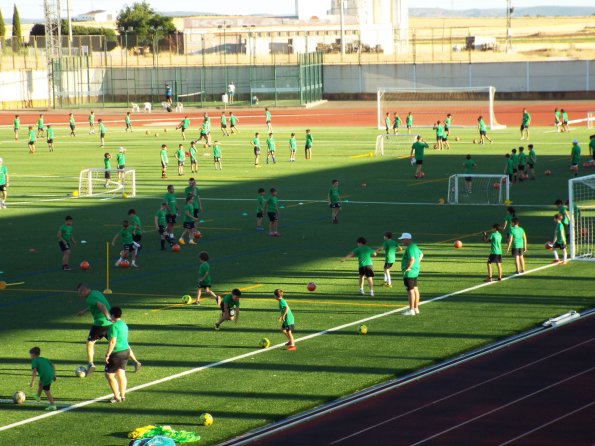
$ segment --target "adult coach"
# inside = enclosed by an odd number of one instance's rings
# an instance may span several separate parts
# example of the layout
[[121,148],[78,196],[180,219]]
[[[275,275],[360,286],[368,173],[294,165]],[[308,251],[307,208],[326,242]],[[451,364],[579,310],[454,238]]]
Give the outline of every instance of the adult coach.
[[424,175],[422,169],[424,154],[425,149],[429,147],[427,143],[423,141],[422,135],[417,135],[416,140],[413,144],[411,149],[410,158],[411,162],[415,159],[416,168],[415,179],[422,178]]
[[165,87],[165,102],[166,102],[171,105],[172,103],[173,94],[171,86],[168,84],[166,84]]
[[399,238],[406,248],[402,257],[401,268],[403,275],[403,281],[408,293],[409,309],[401,314],[405,316],[413,316],[419,313],[419,308],[420,295],[418,287],[418,279],[420,268],[420,263],[423,258],[423,253],[419,248],[412,240],[412,235],[409,233],[403,233]]
[[4,159],[0,158],[0,209],[6,209],[7,190],[9,186],[9,178],[8,171],[7,167],[3,164],[3,160]]
[[230,82],[227,89],[228,90],[228,94],[229,102],[232,103],[233,103],[235,94],[236,87],[234,84],[234,82]]
[[121,308],[117,307],[110,308],[110,315],[113,321],[106,336],[109,341],[108,348],[105,358],[105,376],[114,395],[109,403],[117,403],[125,401],[127,386],[127,380],[125,371],[129,358],[133,356],[128,343],[128,326],[121,318],[122,312]]

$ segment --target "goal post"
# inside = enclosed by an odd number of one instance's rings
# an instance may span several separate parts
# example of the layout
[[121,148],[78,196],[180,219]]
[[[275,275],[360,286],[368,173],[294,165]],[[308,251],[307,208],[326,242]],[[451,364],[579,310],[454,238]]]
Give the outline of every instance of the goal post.
[[78,193],[79,197],[85,197],[102,196],[114,194],[126,194],[127,197],[136,197],[136,173],[134,169],[110,169],[92,168],[90,169],[84,169],[80,171]]
[[576,260],[595,260],[595,174],[571,179],[568,184],[569,199],[570,227],[569,241],[570,253],[570,258]]
[[411,111],[413,118],[413,127],[432,127],[433,123],[439,119],[443,121],[448,112],[452,114],[452,127],[476,127],[478,118],[481,114],[491,130],[507,128],[497,121],[494,105],[496,89],[492,86],[486,87],[430,88],[416,88],[410,89],[381,87],[377,88],[377,129],[385,129],[385,121],[388,112],[392,128],[395,111],[401,119],[401,127],[406,127],[406,116]]
[[591,111],[587,112],[587,128],[590,129],[595,128],[595,111]]
[[447,195],[449,204],[476,205],[488,204],[489,205],[502,205],[507,203],[510,197],[510,183],[507,175],[497,174],[456,174],[449,177]]

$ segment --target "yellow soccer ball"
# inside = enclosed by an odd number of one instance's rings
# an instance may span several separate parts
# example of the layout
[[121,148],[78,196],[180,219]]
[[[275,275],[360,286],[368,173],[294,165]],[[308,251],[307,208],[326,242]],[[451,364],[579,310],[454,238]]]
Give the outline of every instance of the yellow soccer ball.
[[259,341],[259,347],[265,349],[269,347],[270,345],[270,341],[268,338],[264,338]]
[[368,333],[368,330],[367,326],[362,324],[362,325],[359,326],[358,329],[359,334],[364,335]]
[[182,298],[182,302],[187,305],[192,303],[192,297],[189,295],[184,295]]
[[200,415],[199,420],[199,424],[205,426],[210,426],[213,424],[214,420],[211,414],[207,413],[204,413]]

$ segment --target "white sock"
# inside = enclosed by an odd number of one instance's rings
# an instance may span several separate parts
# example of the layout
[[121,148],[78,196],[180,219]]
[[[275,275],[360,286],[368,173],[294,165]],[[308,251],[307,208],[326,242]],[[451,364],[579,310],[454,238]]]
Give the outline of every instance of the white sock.
[[567,252],[565,249],[563,252],[563,261],[566,262],[567,260]]
[[559,257],[557,251],[554,250],[553,255],[554,253],[554,258],[557,262],[559,259]]
[[384,272],[384,282],[387,282],[388,281],[388,277],[386,272]]
[[388,285],[392,285],[392,279],[390,273],[387,273],[387,281]]

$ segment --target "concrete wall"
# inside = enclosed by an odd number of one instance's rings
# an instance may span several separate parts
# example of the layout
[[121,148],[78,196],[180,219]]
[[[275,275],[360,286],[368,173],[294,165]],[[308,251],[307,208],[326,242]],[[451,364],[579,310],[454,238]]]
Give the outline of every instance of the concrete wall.
[[378,87],[401,88],[455,87],[494,86],[499,93],[568,92],[595,92],[595,61],[557,61],[551,62],[478,63],[474,64],[420,64],[416,65],[382,64],[358,65],[324,65],[324,94],[332,97],[334,95],[375,94]]
[[43,106],[47,104],[48,93],[47,70],[21,70],[19,71],[0,71],[0,85],[3,85],[0,89],[0,109],[12,109],[39,106]]

